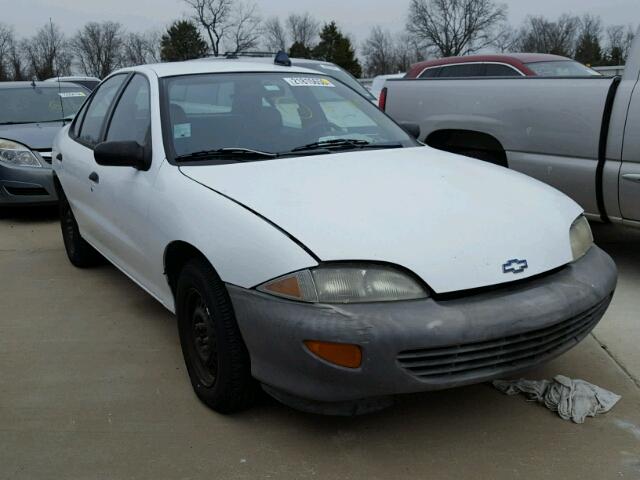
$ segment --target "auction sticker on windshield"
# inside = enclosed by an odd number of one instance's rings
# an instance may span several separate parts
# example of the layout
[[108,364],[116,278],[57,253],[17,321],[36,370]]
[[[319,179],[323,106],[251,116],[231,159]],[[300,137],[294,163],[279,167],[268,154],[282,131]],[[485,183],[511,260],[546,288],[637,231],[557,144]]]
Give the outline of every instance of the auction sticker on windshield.
[[283,80],[293,87],[336,87],[330,80],[324,78],[304,77],[295,77],[293,78],[284,78]]
[[83,92],[62,92],[57,94],[62,98],[69,98],[80,97],[84,97],[87,95]]

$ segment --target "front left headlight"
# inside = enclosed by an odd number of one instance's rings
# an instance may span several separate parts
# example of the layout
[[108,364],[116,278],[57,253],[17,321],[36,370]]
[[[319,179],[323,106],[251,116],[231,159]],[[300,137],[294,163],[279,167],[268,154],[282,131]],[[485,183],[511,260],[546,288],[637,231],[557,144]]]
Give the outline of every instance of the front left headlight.
[[0,163],[15,167],[23,167],[42,168],[43,166],[34,153],[27,147],[15,141],[4,139],[0,139]]
[[584,256],[594,244],[594,238],[588,221],[584,215],[582,215],[576,219],[571,226],[570,231],[570,239],[573,257],[574,262]]
[[385,302],[426,298],[430,295],[425,287],[416,279],[399,269],[384,265],[368,264],[334,264],[321,266],[313,269],[299,271],[268,282],[258,287],[259,291],[280,297],[310,303],[327,303],[331,304],[350,303]]

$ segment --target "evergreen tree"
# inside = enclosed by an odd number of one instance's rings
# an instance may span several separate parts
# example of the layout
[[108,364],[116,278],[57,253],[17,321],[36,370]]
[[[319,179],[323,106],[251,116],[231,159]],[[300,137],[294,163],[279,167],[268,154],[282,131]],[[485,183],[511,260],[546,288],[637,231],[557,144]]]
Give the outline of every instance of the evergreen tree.
[[343,35],[340,31],[335,22],[332,21],[324,26],[320,34],[320,43],[312,50],[312,56],[317,59],[334,63],[348,71],[356,77],[360,77],[362,73],[362,69],[360,64],[356,57],[354,49],[349,38]]
[[185,20],[181,20],[173,23],[162,37],[161,42],[161,57],[162,61],[183,61],[203,57],[207,52],[207,45],[201,35],[197,28],[192,22]]
[[289,56],[295,58],[304,58],[308,59],[311,58],[311,49],[307,46],[299,42],[294,42],[289,51]]
[[575,57],[576,60],[588,66],[597,66],[603,64],[603,52],[600,44],[600,40],[602,35],[602,24],[600,18],[590,15],[585,15],[581,21],[581,27],[576,46]]

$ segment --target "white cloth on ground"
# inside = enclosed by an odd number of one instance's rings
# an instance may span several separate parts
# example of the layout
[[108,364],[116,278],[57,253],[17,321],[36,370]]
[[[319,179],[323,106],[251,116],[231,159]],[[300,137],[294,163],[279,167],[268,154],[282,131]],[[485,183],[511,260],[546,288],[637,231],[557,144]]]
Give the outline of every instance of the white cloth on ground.
[[508,395],[516,395],[523,392],[529,400],[544,404],[549,410],[557,412],[559,416],[565,420],[571,420],[576,423],[584,423],[587,416],[594,417],[599,414],[609,412],[622,397],[616,394],[582,380],[575,380],[558,374],[552,381],[545,380],[537,381],[523,379],[511,381],[497,380],[493,382],[494,387]]

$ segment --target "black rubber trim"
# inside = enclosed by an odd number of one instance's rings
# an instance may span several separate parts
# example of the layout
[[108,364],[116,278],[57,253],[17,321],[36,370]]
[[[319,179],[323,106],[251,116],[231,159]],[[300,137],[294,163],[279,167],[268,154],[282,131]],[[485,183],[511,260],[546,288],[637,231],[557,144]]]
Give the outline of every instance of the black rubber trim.
[[611,223],[607,213],[604,198],[604,189],[603,178],[606,161],[609,131],[615,98],[617,91],[622,79],[620,76],[615,76],[610,86],[606,100],[602,121],[601,128],[598,152],[598,162],[595,179],[596,185],[596,196],[599,213],[602,221],[606,223]]
[[231,197],[196,180],[185,173],[179,168],[180,173],[189,179],[210,190],[227,199],[255,215],[285,235],[301,248],[319,264],[322,262],[320,258],[298,239],[288,232],[255,210]]

